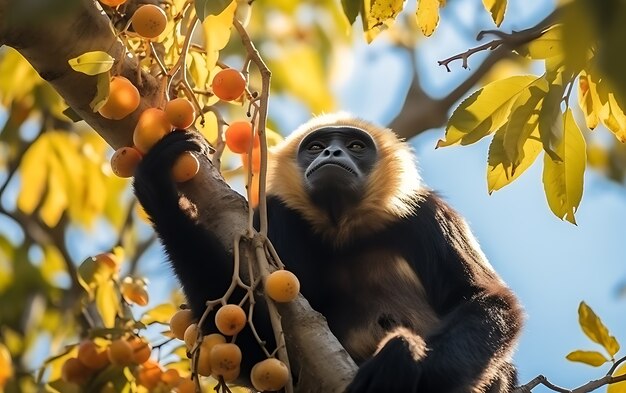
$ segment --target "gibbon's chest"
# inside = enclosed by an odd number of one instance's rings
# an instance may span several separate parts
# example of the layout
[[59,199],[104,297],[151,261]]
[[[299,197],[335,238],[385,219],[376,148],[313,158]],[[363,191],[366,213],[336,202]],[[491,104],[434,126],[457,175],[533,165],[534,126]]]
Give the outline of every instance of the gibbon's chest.
[[357,363],[366,360],[375,352],[378,343],[392,328],[401,326],[408,327],[421,335],[426,335],[437,325],[438,319],[430,305],[420,279],[407,261],[397,253],[383,248],[375,247],[356,252],[352,252],[350,256],[338,255],[330,258],[327,272],[316,285],[326,296],[318,310],[327,317],[330,328]]

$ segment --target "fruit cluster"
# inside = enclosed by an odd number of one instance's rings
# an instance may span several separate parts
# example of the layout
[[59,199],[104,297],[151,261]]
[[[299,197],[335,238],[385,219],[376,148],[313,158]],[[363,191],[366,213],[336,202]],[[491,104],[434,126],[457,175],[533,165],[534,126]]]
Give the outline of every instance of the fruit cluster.
[[[227,342],[227,337],[234,337],[245,328],[249,317],[241,306],[233,304],[225,304],[219,308],[215,314],[215,325],[219,333],[213,333],[202,336],[197,322],[194,318],[191,310],[185,309],[179,311],[173,315],[170,321],[170,329],[174,337],[184,341],[188,351],[195,360],[195,366],[198,374],[204,376],[212,376],[225,382],[234,382],[240,374],[240,366],[242,359],[242,352],[235,342]],[[282,389],[288,381],[289,377],[288,367],[278,359],[268,358],[254,365],[251,372],[250,379],[254,387],[260,391],[274,391]],[[265,292],[273,300],[277,302],[289,302],[296,298],[299,292],[299,281],[293,273],[285,270],[279,270],[272,273],[267,277],[265,285]]]

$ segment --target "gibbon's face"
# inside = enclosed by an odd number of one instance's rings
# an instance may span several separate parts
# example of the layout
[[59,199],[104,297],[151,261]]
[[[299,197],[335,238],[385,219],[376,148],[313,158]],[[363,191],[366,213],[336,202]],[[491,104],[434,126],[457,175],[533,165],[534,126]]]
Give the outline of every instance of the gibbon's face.
[[318,129],[306,136],[299,145],[297,157],[298,165],[302,171],[304,183],[308,193],[315,204],[331,211],[331,215],[339,215],[352,204],[357,203],[364,192],[367,179],[378,158],[377,146],[371,136],[366,132],[357,128],[346,126],[332,126]]

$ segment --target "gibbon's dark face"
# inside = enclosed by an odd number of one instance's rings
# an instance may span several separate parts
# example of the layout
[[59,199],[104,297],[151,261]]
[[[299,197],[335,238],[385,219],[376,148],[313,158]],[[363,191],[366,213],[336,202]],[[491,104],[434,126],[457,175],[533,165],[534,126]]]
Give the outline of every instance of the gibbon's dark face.
[[371,136],[366,132],[357,128],[342,126],[326,127],[313,131],[302,140],[298,149],[297,161],[302,171],[306,189],[314,204],[329,212],[331,219],[336,222],[345,210],[359,202],[364,192],[368,177],[378,157],[376,145]]

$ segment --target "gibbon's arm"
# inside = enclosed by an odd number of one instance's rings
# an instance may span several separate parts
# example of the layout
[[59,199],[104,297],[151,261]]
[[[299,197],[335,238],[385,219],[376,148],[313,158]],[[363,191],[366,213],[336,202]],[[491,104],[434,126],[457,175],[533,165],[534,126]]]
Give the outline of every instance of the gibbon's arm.
[[188,302],[196,317],[200,317],[205,309],[205,301],[222,297],[230,283],[232,275],[232,254],[226,250],[216,237],[202,226],[195,217],[195,206],[180,195],[171,174],[171,169],[176,159],[186,150],[200,154],[207,154],[208,146],[201,136],[190,131],[176,130],[164,136],[143,158],[136,171],[133,184],[136,196],[150,218],[167,254],[177,278],[182,285]]
[[374,357],[363,364],[348,391],[355,392],[396,391],[404,390],[426,393],[471,392],[475,386],[487,387],[491,383],[498,388],[488,392],[509,392],[516,382],[515,370],[509,363],[512,350],[522,324],[522,312],[513,294],[487,264],[473,237],[462,218],[445,204],[433,193],[420,205],[419,212],[410,221],[403,243],[409,245],[405,253],[420,277],[432,306],[441,318],[441,324],[428,336],[422,338],[405,329],[392,330],[386,342]]

